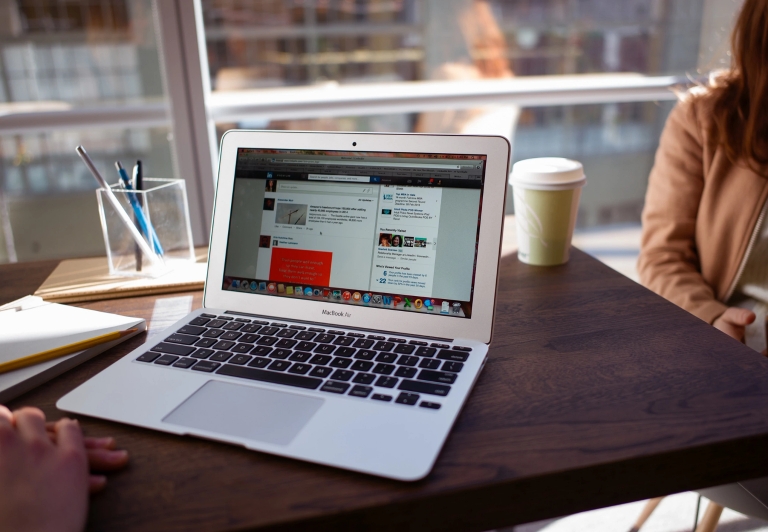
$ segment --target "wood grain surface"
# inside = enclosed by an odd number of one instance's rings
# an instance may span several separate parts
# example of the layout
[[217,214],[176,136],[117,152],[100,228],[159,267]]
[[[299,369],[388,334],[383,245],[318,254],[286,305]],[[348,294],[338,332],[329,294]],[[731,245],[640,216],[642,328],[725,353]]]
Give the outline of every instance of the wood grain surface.
[[[164,434],[82,417],[84,430],[90,435],[114,435],[131,454],[130,468],[109,478],[108,490],[92,499],[88,529],[116,531],[321,530],[402,530],[481,531],[664,494],[768,475],[768,360],[574,248],[569,265],[548,268],[530,267],[509,256],[502,260],[495,330],[488,361],[431,474],[421,482],[403,483],[257,453],[222,444]],[[37,405],[52,419],[65,415],[53,406],[58,398],[144,342],[144,334],[92,360],[12,402],[10,406]],[[42,280],[56,263],[41,263],[0,268],[0,296],[8,300],[30,293],[31,278]],[[150,319],[157,299],[176,295],[97,302],[82,306]],[[202,303],[200,292],[192,294],[194,309]]]

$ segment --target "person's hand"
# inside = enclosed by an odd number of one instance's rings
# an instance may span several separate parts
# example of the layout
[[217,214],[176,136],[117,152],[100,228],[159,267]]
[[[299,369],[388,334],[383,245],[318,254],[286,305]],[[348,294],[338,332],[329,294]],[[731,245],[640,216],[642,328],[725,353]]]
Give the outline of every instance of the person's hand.
[[745,334],[745,327],[753,322],[756,318],[755,313],[746,309],[735,307],[728,307],[723,314],[714,321],[713,325],[718,329],[741,342],[744,342]]
[[[91,474],[89,480],[89,489],[90,493],[95,493],[104,489],[106,485],[107,480],[106,476],[97,473],[119,470],[126,466],[128,462],[128,453],[124,450],[116,450],[116,440],[112,437],[104,437],[98,438],[85,436],[83,439],[88,459]],[[54,442],[56,442],[56,422],[50,422],[45,425],[49,435]]]
[[77,532],[84,529],[87,514],[89,482],[88,457],[79,423],[69,419],[62,419],[53,426],[54,440],[50,436],[46,428],[44,413],[34,408],[23,408],[12,413],[0,404],[0,527],[4,530],[46,532]]

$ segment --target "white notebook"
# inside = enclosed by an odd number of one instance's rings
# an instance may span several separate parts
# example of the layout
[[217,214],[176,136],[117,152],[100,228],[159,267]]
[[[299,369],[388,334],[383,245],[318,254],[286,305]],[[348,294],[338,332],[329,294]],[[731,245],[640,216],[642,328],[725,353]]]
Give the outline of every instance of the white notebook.
[[59,304],[49,303],[36,296],[28,296],[0,307],[0,363],[5,362],[108,333],[137,327],[136,333],[76,353],[38,364],[0,374],[0,404],[8,401],[145,330],[146,325],[144,320]]

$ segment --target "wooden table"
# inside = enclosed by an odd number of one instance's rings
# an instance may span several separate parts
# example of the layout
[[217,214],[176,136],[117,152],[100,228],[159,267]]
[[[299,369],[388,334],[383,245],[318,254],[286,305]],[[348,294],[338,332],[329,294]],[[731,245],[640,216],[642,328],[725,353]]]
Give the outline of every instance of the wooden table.
[[[569,265],[541,269],[519,263],[514,255],[502,259],[496,326],[488,361],[431,474],[423,482],[402,483],[248,451],[231,446],[149,431],[88,418],[81,419],[87,434],[112,434],[132,454],[130,468],[110,478],[108,490],[92,499],[89,524],[90,530],[163,530],[186,531],[237,530],[484,530],[768,474],[768,360],[575,249]],[[58,398],[144,341],[140,336],[12,402],[10,406],[39,405],[52,419],[64,415],[53,406]],[[56,264],[52,262],[0,267],[0,303],[32,292]],[[150,318],[155,297],[97,302],[86,307]],[[196,307],[202,294],[194,293]]]

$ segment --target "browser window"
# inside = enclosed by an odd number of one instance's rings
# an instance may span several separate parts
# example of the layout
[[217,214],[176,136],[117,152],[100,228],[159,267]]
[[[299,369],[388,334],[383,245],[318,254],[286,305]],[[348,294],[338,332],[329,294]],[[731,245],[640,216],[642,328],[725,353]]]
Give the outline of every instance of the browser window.
[[361,305],[466,318],[471,317],[475,264],[486,155],[476,155],[278,150],[239,148],[222,289],[279,296],[319,299],[344,304]]

